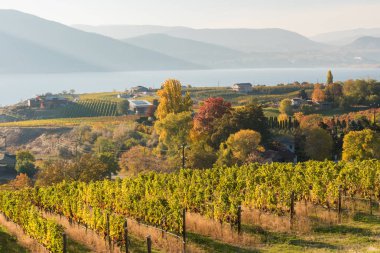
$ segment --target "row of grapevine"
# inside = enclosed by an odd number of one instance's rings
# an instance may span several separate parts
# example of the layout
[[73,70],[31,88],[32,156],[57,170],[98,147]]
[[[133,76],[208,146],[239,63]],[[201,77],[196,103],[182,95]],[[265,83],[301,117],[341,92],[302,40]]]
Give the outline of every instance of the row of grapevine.
[[59,253],[63,252],[63,242],[62,235],[64,231],[62,227],[54,222],[46,219],[41,216],[37,208],[29,201],[27,201],[26,194],[24,191],[16,192],[0,191],[0,210],[4,215],[22,228],[25,233],[36,240],[52,253]]
[[[328,161],[322,162],[311,161],[294,165],[290,163],[252,164],[240,167],[223,168],[217,168],[206,170],[182,170],[176,173],[166,174],[155,173],[143,174],[133,178],[126,178],[122,180],[93,182],[88,184],[79,182],[63,183],[48,187],[33,190],[30,197],[36,205],[54,212],[62,214],[79,222],[89,223],[83,217],[93,210],[125,216],[177,233],[182,233],[182,219],[181,212],[183,208],[219,221],[236,224],[238,217],[238,208],[241,204],[246,207],[278,212],[288,212],[291,205],[289,196],[294,195],[296,201],[305,200],[328,207],[336,207],[339,191],[344,191],[346,195],[380,200],[380,162],[376,160],[358,162],[344,162],[336,163]],[[120,230],[121,222],[115,230]],[[104,222],[104,217],[99,219]]]
[[111,116],[116,116],[117,114],[117,103],[115,102],[103,100],[81,100],[76,103],[73,103],[63,108],[63,112],[64,117],[90,117]]

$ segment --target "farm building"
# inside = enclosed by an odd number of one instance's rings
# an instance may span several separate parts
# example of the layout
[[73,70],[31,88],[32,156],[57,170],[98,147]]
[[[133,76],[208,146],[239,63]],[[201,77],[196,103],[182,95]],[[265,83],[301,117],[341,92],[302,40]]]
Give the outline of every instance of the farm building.
[[128,100],[129,102],[129,106],[130,110],[134,112],[135,114],[140,115],[145,115],[150,107],[152,106],[152,103],[149,102],[145,100]]
[[250,83],[237,83],[233,85],[232,88],[234,91],[244,93],[248,93],[252,91],[252,84]]
[[61,107],[67,105],[69,102],[67,98],[58,95],[46,94],[48,95],[41,96],[37,96],[37,97],[33,99],[30,99],[26,102],[28,102],[28,107],[33,108],[45,108],[49,109]]

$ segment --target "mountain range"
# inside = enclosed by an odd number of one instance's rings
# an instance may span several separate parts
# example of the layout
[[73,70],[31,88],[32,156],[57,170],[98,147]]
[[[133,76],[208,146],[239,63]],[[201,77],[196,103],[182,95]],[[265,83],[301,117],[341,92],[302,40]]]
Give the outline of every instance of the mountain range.
[[[376,36],[368,37],[363,35],[342,45],[327,42],[326,38],[335,38],[342,37],[341,33],[322,35],[313,40],[294,32],[281,29],[196,29],[184,27],[110,25],[112,26],[94,26],[76,25],[72,27],[13,10],[0,10],[0,73],[26,73],[69,72],[124,71],[229,68],[286,67],[325,67],[348,66],[380,66],[380,51],[379,40]],[[376,29],[372,29],[370,33],[375,35]],[[359,34],[356,30],[350,38]],[[349,34],[346,30],[345,36]]]

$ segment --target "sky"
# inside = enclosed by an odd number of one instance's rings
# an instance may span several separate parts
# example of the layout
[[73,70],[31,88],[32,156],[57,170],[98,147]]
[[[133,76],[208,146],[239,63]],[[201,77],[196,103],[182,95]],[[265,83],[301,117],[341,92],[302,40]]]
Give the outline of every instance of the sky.
[[0,9],[15,9],[69,25],[77,24],[96,25],[124,24],[145,25],[186,26],[196,28],[283,28],[309,36],[326,32],[359,28],[367,28],[380,27],[380,0],[241,0],[0,0]]

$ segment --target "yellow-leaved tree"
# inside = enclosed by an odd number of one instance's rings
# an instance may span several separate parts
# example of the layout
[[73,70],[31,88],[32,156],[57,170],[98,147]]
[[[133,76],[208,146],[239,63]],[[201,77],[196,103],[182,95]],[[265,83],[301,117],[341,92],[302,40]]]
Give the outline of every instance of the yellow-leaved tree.
[[165,118],[168,114],[173,113],[178,113],[192,110],[193,101],[192,101],[189,93],[187,92],[183,97],[182,92],[182,85],[179,80],[172,79],[168,79],[162,84],[162,89],[157,92],[159,99],[159,104],[156,113],[158,119],[161,120]]
[[355,160],[378,159],[380,159],[380,134],[370,129],[366,129],[361,131],[352,131],[347,134],[344,138],[342,159],[346,161]]

